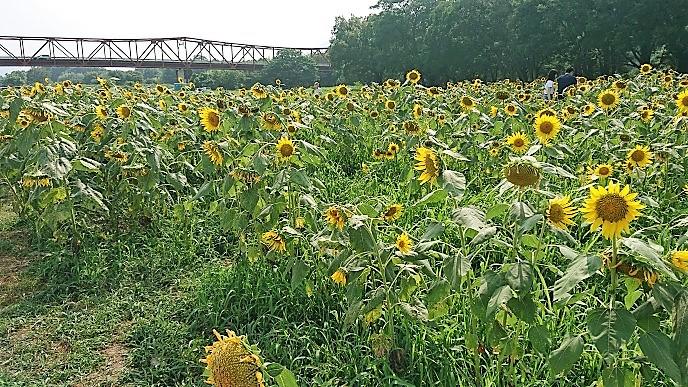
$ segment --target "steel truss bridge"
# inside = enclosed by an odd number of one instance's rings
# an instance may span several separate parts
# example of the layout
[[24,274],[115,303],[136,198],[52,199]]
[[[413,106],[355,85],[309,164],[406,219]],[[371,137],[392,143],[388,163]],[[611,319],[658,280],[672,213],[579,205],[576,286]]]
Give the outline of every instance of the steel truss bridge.
[[329,71],[328,48],[294,48],[232,43],[183,37],[151,39],[108,39],[0,36],[0,66],[72,67],[114,67],[137,68],[170,68],[180,70],[203,69],[258,70],[283,50],[296,50],[314,59],[320,71]]

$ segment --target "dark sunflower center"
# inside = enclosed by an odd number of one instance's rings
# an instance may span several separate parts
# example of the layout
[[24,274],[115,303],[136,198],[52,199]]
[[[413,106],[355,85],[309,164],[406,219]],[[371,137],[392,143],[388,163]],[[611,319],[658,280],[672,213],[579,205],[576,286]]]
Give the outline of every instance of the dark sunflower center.
[[397,208],[395,207],[391,207],[386,211],[385,216],[386,217],[393,217],[397,212]]
[[599,172],[599,175],[604,176],[608,175],[610,171],[609,172],[609,168],[605,167],[601,167],[598,172]]
[[282,145],[280,148],[280,152],[283,157],[288,157],[292,155],[294,149],[292,145],[288,144],[282,144]]
[[681,102],[684,107],[688,107],[688,95],[684,97],[683,97],[681,101]]
[[549,134],[553,131],[554,127],[554,126],[551,122],[547,121],[544,122],[540,124],[540,131],[545,134]]
[[464,105],[469,106],[470,106],[474,103],[473,102],[469,97],[464,97],[462,101]]
[[559,223],[563,221],[565,216],[563,208],[558,204],[552,204],[549,209],[549,220],[553,223]]
[[605,221],[614,223],[623,220],[626,216],[629,210],[629,207],[625,199],[618,194],[613,193],[611,194],[607,194],[598,199],[595,209],[598,215]]
[[645,153],[641,150],[635,150],[631,155],[632,160],[636,162],[639,162],[645,159]]
[[520,138],[518,138],[514,140],[514,145],[517,147],[522,147],[524,144],[524,140]]
[[215,127],[219,126],[219,119],[220,121],[219,115],[218,115],[213,112],[212,112],[208,114],[208,121],[211,125],[211,126]]
[[616,97],[612,94],[604,94],[601,99],[602,103],[605,105],[611,105],[615,103]]

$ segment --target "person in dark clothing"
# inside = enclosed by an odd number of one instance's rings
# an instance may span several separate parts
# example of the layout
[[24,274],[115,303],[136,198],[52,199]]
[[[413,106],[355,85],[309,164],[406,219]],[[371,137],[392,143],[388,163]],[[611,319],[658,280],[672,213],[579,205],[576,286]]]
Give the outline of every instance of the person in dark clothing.
[[559,98],[562,98],[566,89],[571,86],[575,86],[577,84],[577,80],[575,76],[575,71],[573,67],[566,68],[566,73],[557,78],[557,85],[558,83],[557,92]]

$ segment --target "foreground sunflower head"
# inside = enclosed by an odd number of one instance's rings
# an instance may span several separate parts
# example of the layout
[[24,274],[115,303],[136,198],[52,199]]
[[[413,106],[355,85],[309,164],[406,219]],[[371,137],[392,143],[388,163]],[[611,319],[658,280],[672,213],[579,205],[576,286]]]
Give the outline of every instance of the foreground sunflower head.
[[628,232],[630,223],[640,215],[639,210],[646,207],[636,200],[637,193],[631,193],[629,185],[622,188],[617,184],[611,183],[606,187],[590,187],[590,197],[586,200],[584,206],[580,209],[585,218],[591,225],[592,232],[602,226],[602,235],[607,239],[618,238],[622,232]]
[[507,165],[504,170],[504,175],[507,181],[520,188],[523,189],[537,186],[541,178],[541,168],[538,162],[532,157],[524,156],[526,157],[514,158]]
[[207,355],[200,361],[206,364],[206,372],[208,376],[206,383],[220,387],[264,387],[265,385],[263,376],[261,371],[261,361],[259,357],[251,351],[245,341],[245,337],[236,335],[233,331],[227,330],[227,336],[221,335],[216,330],[212,330],[217,340],[212,345],[205,348]]

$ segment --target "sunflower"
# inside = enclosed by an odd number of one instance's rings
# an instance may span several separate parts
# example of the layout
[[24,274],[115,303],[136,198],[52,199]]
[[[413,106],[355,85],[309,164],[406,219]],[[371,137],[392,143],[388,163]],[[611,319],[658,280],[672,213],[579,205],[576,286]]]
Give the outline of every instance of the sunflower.
[[341,286],[345,286],[347,282],[346,273],[343,268],[339,268],[338,270],[334,272],[331,276],[331,278],[336,284]]
[[496,117],[499,111],[499,109],[495,106],[491,106],[490,109],[490,114],[492,117]]
[[333,206],[326,209],[325,216],[328,223],[329,224],[339,229],[339,230],[343,230],[344,227],[345,217],[341,210],[337,206]]
[[213,332],[217,340],[210,346],[205,347],[206,357],[200,361],[206,364],[206,373],[208,376],[206,383],[220,387],[226,386],[241,387],[265,387],[264,380],[261,370],[261,360],[257,355],[253,353],[250,346],[245,343],[245,337],[238,337],[234,332],[227,330],[227,336],[223,336],[213,329]]
[[625,81],[621,80],[618,80],[613,83],[613,87],[618,90],[623,90],[627,88],[627,84]]
[[622,232],[628,232],[630,223],[639,216],[639,210],[645,207],[640,202],[636,200],[637,193],[631,193],[629,185],[622,188],[619,185],[612,182],[606,188],[601,186],[590,188],[590,196],[585,202],[584,206],[580,210],[584,215],[587,222],[591,223],[591,232],[602,226],[602,235],[607,239],[618,238]]
[[268,94],[264,86],[259,83],[257,83],[252,86],[251,91],[252,95],[257,99],[262,99],[267,98]]
[[611,176],[613,172],[613,167],[609,164],[600,164],[596,166],[594,170],[594,174],[600,178],[607,178]]
[[286,243],[280,234],[273,230],[265,232],[261,235],[261,242],[271,251],[282,252],[286,251]]
[[683,272],[688,273],[688,251],[683,250],[685,251],[677,251],[672,254],[672,263],[675,267]]
[[276,146],[277,153],[278,159],[285,161],[289,159],[293,155],[295,151],[295,145],[290,139],[286,137],[281,137]]
[[342,84],[335,87],[335,94],[340,97],[345,97],[349,94],[349,90],[347,86]]
[[463,96],[460,100],[460,104],[463,109],[469,111],[475,108],[475,101],[469,96]]
[[390,142],[388,146],[388,152],[390,152],[394,154],[398,153],[400,149],[400,147],[397,143],[393,142]]
[[201,123],[204,128],[208,132],[212,132],[217,131],[220,125],[220,116],[218,111],[209,107],[205,107],[200,110],[199,115],[201,119]]
[[587,103],[581,110],[581,113],[585,116],[589,116],[593,114],[595,110],[595,105],[591,103]]
[[535,121],[535,129],[536,135],[542,144],[546,144],[557,135],[561,127],[561,122],[556,116],[552,115],[540,115]]
[[406,80],[410,83],[415,85],[416,84],[420,81],[421,77],[421,75],[419,71],[415,69],[413,69],[406,74]]
[[516,132],[507,138],[507,142],[512,148],[514,152],[521,153],[525,152],[528,149],[529,141],[526,135],[521,132]]
[[518,111],[516,106],[513,104],[507,104],[504,109],[508,116],[514,116],[516,115]]
[[566,229],[568,225],[572,225],[575,223],[570,219],[575,215],[575,210],[571,205],[570,196],[564,196],[551,199],[549,201],[549,205],[546,214],[547,220],[551,223],[553,227],[560,229]]
[[100,125],[96,125],[92,130],[90,134],[93,139],[96,143],[100,143],[104,135],[105,131],[105,129]]
[[413,115],[415,119],[421,118],[423,110],[422,105],[418,104],[414,104],[413,109]]
[[120,105],[116,110],[117,115],[122,119],[126,119],[130,117],[131,113],[131,109],[129,106],[125,105]]
[[188,105],[187,105],[184,103],[179,103],[178,106],[178,110],[182,113],[186,113],[188,110]]
[[400,218],[402,214],[403,206],[400,204],[393,204],[389,206],[389,208],[384,212],[383,217],[383,219],[387,221],[392,221],[396,220]]
[[513,158],[510,163],[504,168],[504,175],[507,181],[522,189],[529,187],[535,187],[539,183],[541,176],[541,168],[539,163],[532,157]]
[[208,157],[213,164],[217,166],[222,166],[224,158],[218,146],[213,142],[208,140],[202,144],[202,148],[204,152]]
[[100,106],[96,106],[95,110],[96,114],[97,117],[102,120],[106,119],[109,116],[105,107],[98,105]]
[[676,104],[680,112],[688,112],[688,89],[687,89],[678,94],[678,95],[676,99]]
[[436,155],[430,148],[421,147],[416,150],[415,160],[416,160],[415,170],[422,172],[418,179],[422,184],[427,183],[434,184],[439,174],[439,166]]
[[649,148],[650,147],[638,145],[636,147],[628,152],[627,158],[627,162],[635,167],[643,168],[648,165],[652,163],[653,155]]
[[262,122],[264,126],[268,129],[275,130],[280,130],[282,127],[282,125],[278,118],[276,114],[272,112],[264,112],[261,117]]
[[412,250],[413,244],[407,233],[404,232],[397,237],[395,245],[397,249],[400,253],[404,255],[409,254]]
[[641,110],[640,115],[641,119],[645,122],[647,123],[648,122],[652,119],[655,113],[653,109],[649,108],[645,108]]
[[617,106],[619,102],[619,94],[615,90],[611,89],[606,90],[601,92],[598,96],[598,103],[601,108],[605,110],[611,109]]
[[396,102],[392,100],[387,100],[385,103],[385,108],[389,110],[395,110],[396,106]]
[[537,112],[536,117],[539,118],[543,116],[546,116],[557,117],[557,112],[550,108],[545,108]]
[[643,64],[640,68],[640,73],[643,74],[648,74],[651,72],[652,68],[653,67],[649,64]]

